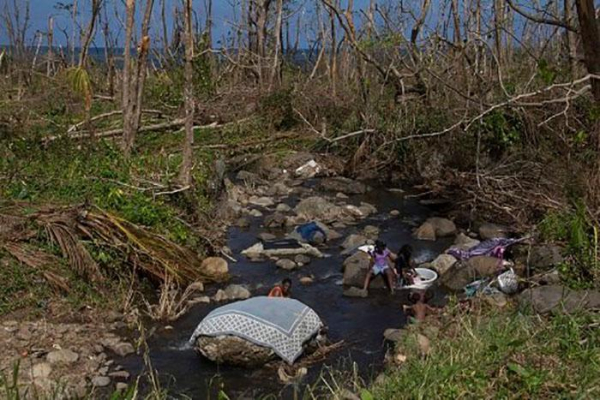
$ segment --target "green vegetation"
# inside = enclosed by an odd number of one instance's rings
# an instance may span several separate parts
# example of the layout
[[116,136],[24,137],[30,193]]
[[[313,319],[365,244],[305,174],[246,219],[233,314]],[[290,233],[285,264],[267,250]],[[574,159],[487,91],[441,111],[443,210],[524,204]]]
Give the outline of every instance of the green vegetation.
[[490,398],[597,398],[600,394],[600,316],[596,314],[568,315],[558,315],[544,320],[538,316],[509,312],[488,312],[484,315],[455,315],[434,337],[432,328],[423,327],[423,331],[431,339],[431,350],[428,356],[418,358],[419,350],[413,335],[407,334],[405,341],[399,344],[397,351],[407,356],[407,360],[396,369],[388,370],[385,380],[370,389],[375,399]]

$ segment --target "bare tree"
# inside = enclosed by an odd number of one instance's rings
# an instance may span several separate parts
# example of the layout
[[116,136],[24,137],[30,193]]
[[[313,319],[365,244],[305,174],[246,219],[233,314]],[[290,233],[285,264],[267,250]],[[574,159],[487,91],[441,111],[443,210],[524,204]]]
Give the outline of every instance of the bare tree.
[[193,68],[194,46],[192,16],[192,0],[184,0],[184,19],[185,41],[185,72],[184,70],[185,80],[184,94],[185,102],[185,136],[183,146],[183,160],[180,173],[180,180],[183,186],[190,186],[192,182],[193,148],[194,138],[193,124],[194,118]]
[[589,74],[596,76],[591,82],[592,86],[592,93],[596,102],[600,104],[600,71],[600,34],[593,0],[576,0],[576,5],[580,28],[580,33],[585,56],[585,64]]
[[102,5],[102,0],[92,0],[91,5],[91,15],[88,27],[85,33],[83,42],[82,46],[80,50],[79,67],[84,68],[90,44],[95,31],[96,22],[100,13]]

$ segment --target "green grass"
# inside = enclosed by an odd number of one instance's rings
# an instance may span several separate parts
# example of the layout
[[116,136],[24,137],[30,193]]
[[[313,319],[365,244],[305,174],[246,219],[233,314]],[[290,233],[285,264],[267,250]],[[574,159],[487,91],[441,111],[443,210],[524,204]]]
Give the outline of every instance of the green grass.
[[586,314],[574,316],[562,315],[547,319],[515,312],[505,312],[482,316],[454,316],[449,325],[440,330],[437,337],[425,330],[431,339],[432,351],[427,357],[417,357],[418,351],[413,335],[407,334],[405,341],[398,346],[398,351],[407,356],[407,361],[398,368],[388,370],[384,381],[370,389],[376,399],[486,398],[599,398],[600,392],[600,316],[596,314]]

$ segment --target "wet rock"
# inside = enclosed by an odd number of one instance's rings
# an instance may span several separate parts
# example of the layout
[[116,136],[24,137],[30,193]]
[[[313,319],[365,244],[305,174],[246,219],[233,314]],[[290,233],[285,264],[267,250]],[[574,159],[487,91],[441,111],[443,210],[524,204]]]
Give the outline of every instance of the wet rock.
[[129,386],[128,385],[128,384],[121,382],[117,382],[116,385],[116,391],[118,392],[122,392],[127,390]]
[[111,380],[109,377],[103,376],[97,376],[93,378],[92,379],[92,385],[95,387],[104,387],[108,386],[111,382]]
[[299,246],[296,246],[288,248],[264,249],[264,244],[260,242],[244,250],[241,254],[249,258],[272,257],[281,257],[294,256],[298,254],[304,254],[319,258],[323,258],[323,254],[316,248],[306,243],[299,243]]
[[227,200],[222,206],[217,209],[217,219],[225,221],[230,221],[240,216],[242,212],[242,208],[240,204],[231,200]]
[[[357,252],[345,260],[343,266],[343,278],[342,282],[344,286],[352,286],[362,288],[368,271],[370,267],[370,256],[366,253],[358,250]],[[370,288],[380,288],[385,287],[383,279],[379,277],[371,281]]]
[[343,177],[334,177],[321,180],[319,185],[320,189],[327,191],[335,192],[339,192],[347,195],[352,194],[363,194],[367,192],[368,188],[365,184],[361,182],[355,181],[351,179]]
[[377,208],[373,205],[365,202],[361,202],[360,205],[359,210],[366,216],[377,213]]
[[322,171],[322,167],[313,159],[311,159],[299,167],[295,169],[294,174],[299,178],[305,179],[309,179],[314,177]]
[[277,204],[276,211],[282,213],[289,212],[291,211],[291,207],[288,205],[284,203]]
[[365,298],[369,295],[367,290],[360,289],[357,287],[352,286],[343,290],[343,296],[348,297],[354,297]]
[[284,183],[278,182],[269,187],[267,194],[271,195],[272,196],[285,196],[289,195],[292,191],[293,190],[284,184]]
[[404,335],[403,330],[399,329],[394,329],[390,328],[385,330],[383,335],[386,340],[396,343],[401,341]]
[[311,262],[311,258],[305,255],[301,254],[298,254],[294,259],[295,262],[299,265],[306,265],[310,263]]
[[456,234],[457,230],[455,224],[451,220],[444,218],[435,217],[433,218],[429,218],[426,222],[430,223],[434,227],[436,237],[446,237],[451,236]]
[[363,229],[363,233],[365,237],[371,240],[376,240],[378,237],[380,233],[380,229],[377,227],[372,225],[368,225]]
[[507,227],[491,223],[483,223],[479,228],[479,235],[483,240],[487,240],[497,238],[507,238],[510,231]]
[[[260,211],[255,209],[253,209],[249,211],[248,215],[255,218],[259,218],[263,217],[264,214]],[[248,224],[249,226],[249,223]]]
[[352,218],[361,219],[366,217],[367,216],[360,208],[353,205],[344,205],[342,211],[347,215]]
[[473,257],[466,261],[460,261],[455,263],[445,274],[441,275],[440,282],[448,288],[455,291],[460,291],[467,285],[472,282],[479,279],[489,277],[495,274],[501,266],[501,260],[492,257],[480,256]]
[[232,284],[227,287],[224,292],[228,300],[243,300],[251,297],[251,293],[248,289],[241,285]]
[[463,233],[459,233],[457,236],[453,246],[452,247],[462,250],[468,250],[474,247],[479,244],[480,244],[480,241],[472,238],[468,236]]
[[266,217],[264,221],[264,226],[271,229],[277,229],[281,228],[285,225],[287,217],[284,215],[278,212],[275,213]]
[[304,217],[308,220],[334,221],[340,219],[344,213],[342,208],[321,197],[314,196],[302,200],[295,208],[296,213]]
[[535,269],[542,270],[546,270],[557,266],[563,263],[564,259],[562,255],[562,250],[559,246],[553,245],[544,245],[540,246],[532,246],[529,257],[529,265]]
[[213,298],[213,299],[215,302],[219,302],[228,301],[229,299],[227,295],[224,290],[220,289],[219,289]]
[[235,226],[239,227],[240,228],[248,228],[250,225],[250,223],[248,219],[242,217],[236,221]]
[[57,364],[61,363],[66,364],[70,364],[76,362],[79,358],[79,354],[76,353],[68,349],[61,349],[63,350],[58,350],[50,352],[46,357],[47,361],[52,364]]
[[266,242],[272,241],[276,239],[276,236],[272,234],[264,232],[258,235],[258,237],[261,241]]
[[341,254],[348,254],[350,253],[360,246],[367,244],[367,237],[357,234],[352,234],[347,237],[341,245],[340,247],[344,249]]
[[300,280],[299,280],[302,285],[309,285],[313,283],[314,281],[315,280],[311,277],[305,276],[307,277],[301,277]]
[[401,216],[400,215],[400,211],[398,210],[391,210],[390,212],[390,216],[395,217]]
[[435,241],[436,239],[435,229],[433,225],[428,222],[424,222],[414,233],[414,237],[420,240]]
[[42,363],[36,364],[32,367],[31,374],[32,378],[35,380],[48,378],[52,372],[53,369],[50,363],[44,362]]
[[222,279],[228,277],[228,264],[226,260],[222,258],[218,257],[208,257],[202,261],[201,267],[203,271],[209,275],[213,276],[219,279]]
[[299,266],[293,261],[288,259],[281,259],[276,262],[276,266],[279,268],[290,271],[295,269]]
[[344,229],[348,226],[347,225],[341,222],[334,222],[332,225],[333,228],[336,229]]
[[216,337],[200,336],[196,343],[196,347],[201,354],[213,362],[220,364],[227,364],[245,367],[258,367],[275,358],[275,354],[272,349],[257,345],[248,341],[235,336],[220,336]]
[[259,184],[263,182],[259,175],[248,171],[242,170],[237,173],[236,178],[238,180],[246,182],[244,183],[253,184]]
[[188,301],[189,306],[190,305],[203,304],[209,304],[211,300],[210,301],[210,297],[206,296],[198,296],[200,297],[196,297]]
[[431,267],[440,275],[445,274],[458,260],[452,256],[448,254],[440,254],[437,258],[430,263]]
[[250,198],[248,202],[253,205],[255,205],[260,207],[264,207],[264,208],[273,206],[275,203],[273,199],[269,197],[258,197],[254,196]]
[[135,351],[134,347],[130,343],[118,341],[119,340],[115,341],[111,341],[107,343],[104,343],[107,348],[112,351],[116,354],[121,357],[125,357],[126,356],[134,353]]
[[600,291],[594,290],[583,290],[577,291],[558,285],[549,285],[528,289],[524,291],[519,295],[518,300],[521,305],[532,309],[540,314],[564,312],[565,313],[573,313],[581,310],[600,309]]
[[108,376],[114,379],[121,380],[128,380],[130,377],[130,373],[126,371],[122,370],[123,371],[115,371],[108,374]]
[[336,194],[336,198],[343,200],[350,199],[348,198],[350,197],[345,194],[340,192]]

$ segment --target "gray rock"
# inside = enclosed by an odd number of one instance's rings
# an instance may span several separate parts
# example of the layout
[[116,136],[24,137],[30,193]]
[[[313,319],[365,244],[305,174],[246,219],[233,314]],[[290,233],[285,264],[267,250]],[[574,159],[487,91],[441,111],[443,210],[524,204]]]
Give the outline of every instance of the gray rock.
[[267,193],[272,196],[286,196],[290,194],[292,190],[291,188],[287,187],[284,183],[278,182],[273,185],[269,187]]
[[386,329],[384,332],[384,338],[389,341],[396,343],[401,341],[404,335],[403,334],[403,330],[390,328],[391,329]]
[[272,229],[281,228],[285,225],[287,217],[284,215],[278,212],[275,213],[266,217],[264,221],[264,226]]
[[258,235],[258,237],[261,241],[266,242],[272,241],[276,239],[276,236],[272,234],[264,232]]
[[360,205],[359,210],[361,210],[366,216],[377,213],[377,208],[373,205],[369,203],[363,202],[361,202]]
[[76,353],[68,349],[61,349],[63,350],[58,350],[50,352],[46,357],[47,361],[52,364],[62,363],[66,364],[70,364],[76,362],[79,358],[79,354]]
[[459,233],[456,238],[453,247],[462,250],[468,250],[474,247],[479,244],[480,244],[480,241],[472,238],[468,236],[463,233]]
[[[256,218],[260,218],[263,217],[264,214],[260,211],[256,209],[251,209],[248,214],[252,217]],[[248,225],[249,227],[249,223],[248,221]]]
[[347,237],[341,245],[343,249],[342,254],[349,254],[357,248],[367,243],[367,237],[357,234],[352,234]]
[[261,183],[262,181],[258,174],[243,170],[242,170],[237,173],[236,178],[238,180],[244,181],[247,183],[254,184]]
[[414,237],[415,237],[420,240],[435,241],[436,239],[435,228],[431,223],[427,222],[424,222],[414,233]]
[[577,291],[558,285],[549,285],[527,289],[520,294],[518,300],[522,306],[528,307],[541,314],[562,312],[567,313],[573,313],[582,310],[600,309],[600,291],[594,290],[585,290]]
[[217,302],[228,301],[229,299],[227,295],[224,290],[220,289],[219,289],[213,298],[213,300]]
[[281,259],[276,262],[276,266],[279,268],[290,271],[295,269],[299,266],[293,261],[288,259]]
[[277,205],[276,210],[277,212],[286,213],[284,212],[289,212],[291,211],[291,207],[288,205],[284,203],[281,203]]
[[465,261],[456,262],[449,270],[440,277],[440,283],[444,285],[448,288],[454,291],[460,291],[467,285],[472,282],[479,279],[489,277],[499,271],[502,261],[496,258],[483,256],[477,256]]
[[535,269],[542,270],[546,270],[557,266],[563,263],[564,259],[562,255],[562,249],[555,245],[544,245],[540,246],[532,246],[529,257],[529,265]]
[[232,200],[228,200],[221,206],[217,210],[217,217],[219,220],[230,221],[240,216],[242,212],[242,208],[240,204]]
[[229,300],[243,300],[248,298],[251,297],[251,293],[248,289],[241,285],[231,284],[233,285],[230,285],[224,290],[225,294]]
[[348,297],[356,297],[365,298],[369,295],[368,294],[367,290],[360,289],[357,287],[351,286],[343,291],[343,296]]
[[126,356],[134,353],[135,351],[134,347],[130,343],[124,342],[117,342],[112,345],[108,346],[107,347],[116,354],[121,357],[125,357]]
[[203,271],[209,275],[214,277],[218,279],[223,279],[227,277],[229,272],[228,268],[228,264],[226,260],[222,258],[218,257],[208,257],[202,261],[201,267]]
[[258,197],[254,196],[250,198],[248,202],[253,205],[255,205],[261,207],[270,207],[274,205],[275,203],[273,199],[269,197]]
[[340,207],[321,197],[314,196],[302,200],[295,208],[296,213],[304,217],[308,220],[320,220],[326,222],[339,220],[344,215],[344,210]]
[[363,229],[363,233],[365,237],[372,240],[376,240],[378,237],[380,233],[380,229],[377,227],[372,225],[368,225]]
[[506,238],[510,231],[507,227],[491,223],[483,223],[479,228],[479,235],[483,240],[487,240],[497,238]]
[[436,237],[446,237],[455,235],[457,231],[455,224],[450,219],[443,218],[433,217],[435,218],[430,218],[426,221],[434,227]]
[[97,376],[93,378],[92,379],[92,385],[95,387],[105,387],[107,386],[111,383],[111,379],[109,377],[103,376]]
[[126,383],[122,382],[117,382],[116,385],[116,391],[118,392],[122,392],[127,390],[129,386]]
[[257,345],[241,338],[234,336],[221,336],[215,337],[201,336],[197,339],[196,346],[197,350],[204,356],[215,363],[222,364],[227,364],[245,367],[258,367],[275,358],[275,354],[272,349]]
[[333,192],[337,192],[345,194],[363,194],[367,192],[368,188],[364,183],[356,181],[343,177],[334,177],[321,180],[319,184],[320,189]]
[[505,307],[508,303],[507,299],[506,294],[498,292],[500,293],[495,293],[488,295],[483,296],[483,297],[486,302],[487,303],[493,307],[501,308]]
[[[343,266],[343,280],[342,282],[344,286],[352,286],[362,288],[368,271],[370,267],[370,256],[364,252],[358,250],[357,252],[345,260]],[[386,286],[382,278],[379,278],[372,280],[370,288],[381,288]]]
[[560,274],[558,270],[554,269],[554,270],[537,275],[532,277],[531,279],[532,281],[541,285],[551,285],[558,284],[562,281],[561,280]]
[[122,370],[123,371],[115,371],[108,374],[108,376],[114,379],[121,380],[128,380],[130,377],[130,373],[126,371]]
[[395,217],[401,216],[400,215],[400,211],[398,210],[394,210],[390,211],[390,216]]
[[444,275],[457,261],[457,259],[451,255],[447,254],[440,254],[437,258],[430,263],[431,267],[437,271],[439,275]]
[[44,362],[42,363],[36,364],[32,367],[31,374],[31,375],[34,380],[41,379],[45,379],[49,377],[52,372],[53,369],[50,363]]
[[350,197],[345,194],[340,192],[336,194],[336,198],[344,200],[346,199],[350,199],[348,198]]
[[306,255],[300,254],[294,258],[294,261],[298,264],[306,265],[310,263],[312,259]]

